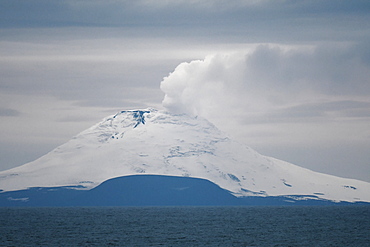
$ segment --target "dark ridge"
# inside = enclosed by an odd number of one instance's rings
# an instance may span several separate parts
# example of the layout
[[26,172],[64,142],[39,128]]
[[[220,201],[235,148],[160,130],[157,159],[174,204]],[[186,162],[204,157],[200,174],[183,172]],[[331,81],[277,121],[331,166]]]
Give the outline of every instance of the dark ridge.
[[78,206],[244,206],[267,205],[354,205],[363,204],[370,205],[370,203],[362,202],[355,203],[343,202],[337,203],[327,200],[322,200],[315,196],[288,196],[266,197],[254,196],[238,198],[233,195],[228,191],[221,188],[217,185],[207,180],[198,178],[155,175],[134,175],[110,179],[104,182],[95,188],[90,190],[81,190],[82,186],[73,187],[69,186],[65,187],[53,187],[43,188],[39,187],[16,191],[8,192],[0,192],[0,207],[55,207]]

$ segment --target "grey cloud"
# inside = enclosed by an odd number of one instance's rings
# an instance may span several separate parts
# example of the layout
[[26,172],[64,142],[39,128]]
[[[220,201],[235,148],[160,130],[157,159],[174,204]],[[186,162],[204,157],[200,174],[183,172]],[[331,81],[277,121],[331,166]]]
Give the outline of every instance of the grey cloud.
[[87,116],[83,114],[78,114],[80,115],[68,115],[63,117],[59,119],[57,119],[57,122],[69,123],[73,123],[75,122],[79,123],[84,122],[92,122],[96,121],[96,117],[88,116]]
[[346,100],[342,101],[336,101],[319,104],[316,104],[315,107],[319,108],[325,111],[329,111],[348,110],[354,110],[358,109],[369,108],[370,106],[370,102],[366,102],[349,100]]
[[362,53],[364,49],[359,45],[347,47],[342,47],[334,45],[321,45],[312,50],[298,50],[285,51],[279,47],[259,46],[255,52],[247,57],[247,73],[252,80],[264,85],[266,88],[270,87],[277,91],[289,89],[294,91],[311,88],[326,94],[370,94],[370,66],[367,62],[367,56]]
[[204,60],[196,60],[189,63],[181,63],[176,70],[162,81],[161,88],[165,94],[163,104],[168,110],[203,116],[215,122],[222,121],[219,112],[230,116],[225,117],[236,119],[245,124],[266,123],[320,122],[331,121],[337,118],[349,118],[353,117],[366,119],[370,108],[369,102],[363,99],[370,94],[370,67],[359,54],[361,54],[359,46],[347,45],[341,46],[328,44],[315,47],[292,47],[261,45],[247,55],[241,54],[216,55],[208,57]]
[[[266,155],[274,157],[279,157],[283,160],[317,171],[344,177],[359,179],[370,182],[370,167],[369,165],[370,155],[369,151],[370,147],[369,143],[356,143],[350,142],[350,144],[346,143],[338,142],[331,146],[313,145],[305,145],[304,147],[297,145],[288,147],[285,145],[277,145],[260,147],[260,152]],[[357,171],[357,175],[354,175],[353,171]]]
[[265,116],[265,120],[269,118],[269,122],[276,122],[274,123],[283,122],[311,121],[326,121],[331,118],[328,115],[332,113],[335,115],[332,118],[350,118],[354,117],[359,118],[367,119],[370,115],[370,102],[366,102],[346,100],[347,101],[336,101],[321,103],[302,104],[298,106],[290,107],[279,111],[275,111]]
[[339,38],[354,39],[364,37],[364,29],[369,29],[369,15],[370,8],[367,1],[336,1],[332,0],[326,1],[255,1],[255,4],[250,4],[246,1],[235,1],[231,2],[219,1],[101,1],[68,0],[58,1],[34,0],[30,1],[14,0],[5,0],[0,3],[1,27],[66,27],[79,26],[84,27],[88,26],[101,27],[133,27],[137,29],[141,29],[145,32],[153,32],[153,35],[170,36],[174,34],[186,37],[190,34],[207,37],[211,36],[221,38],[227,36],[243,42],[247,41],[264,42],[294,40],[335,40]]
[[11,117],[16,117],[20,115],[22,114],[18,111],[14,109],[8,108],[0,107],[0,116]]
[[162,60],[144,60],[134,61],[129,58],[123,58],[117,61],[108,59],[93,58],[85,60],[74,60],[70,58],[65,58],[58,53],[53,56],[39,57],[35,56],[24,60],[4,61],[0,61],[0,71],[2,78],[0,85],[0,89],[4,92],[22,95],[50,95],[63,100],[76,101],[76,105],[85,106],[118,107],[124,105],[128,102],[132,105],[146,105],[141,101],[148,102],[160,102],[163,96],[159,88],[159,82],[177,62]]
[[79,100],[75,105],[77,106],[92,107],[97,107],[118,108],[124,106],[130,108],[145,108],[156,105],[160,102],[163,97],[163,93],[157,88],[156,89],[144,88],[134,88],[126,87],[123,91],[122,89],[118,92],[113,92],[114,89],[110,88],[106,89],[99,94],[99,91],[93,92]]
[[4,0],[0,2],[0,18],[1,22],[0,27],[24,27],[47,26],[56,26],[65,25],[69,23],[69,18],[63,18],[63,17],[68,17],[68,15],[64,15],[69,12],[68,5],[63,1],[31,0],[33,1],[21,0]]
[[347,120],[356,121],[368,121],[370,114],[370,102],[356,101],[347,100],[345,101],[336,101],[321,103],[300,104],[292,107],[286,107],[282,109],[276,109],[264,112],[251,118],[250,119],[247,115],[243,118],[239,121],[244,124],[265,124],[272,123],[270,124],[289,123],[321,123],[333,121],[342,121]]

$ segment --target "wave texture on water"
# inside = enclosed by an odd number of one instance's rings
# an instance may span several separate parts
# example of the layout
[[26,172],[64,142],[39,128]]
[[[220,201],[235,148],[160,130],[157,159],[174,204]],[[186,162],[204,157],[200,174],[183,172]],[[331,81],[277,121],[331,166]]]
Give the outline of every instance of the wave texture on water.
[[0,208],[0,246],[357,246],[367,246],[370,242],[370,206],[317,206],[315,207],[112,207],[90,208]]

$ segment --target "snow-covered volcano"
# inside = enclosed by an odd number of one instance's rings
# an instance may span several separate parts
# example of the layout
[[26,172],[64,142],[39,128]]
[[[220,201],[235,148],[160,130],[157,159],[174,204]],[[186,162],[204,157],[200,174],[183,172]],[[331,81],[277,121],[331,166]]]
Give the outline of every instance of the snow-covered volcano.
[[111,178],[130,175],[145,174],[184,176],[207,179],[239,197],[246,196],[276,196],[280,195],[297,196],[312,196],[323,199],[348,202],[363,201],[370,202],[370,183],[352,179],[341,178],[316,172],[282,161],[261,155],[250,148],[229,138],[208,121],[204,119],[185,115],[176,115],[152,109],[145,110],[123,111],[105,119],[101,122],[84,131],[69,141],[33,162],[0,173],[0,190],[7,191],[21,190],[32,187],[78,186],[90,189]]

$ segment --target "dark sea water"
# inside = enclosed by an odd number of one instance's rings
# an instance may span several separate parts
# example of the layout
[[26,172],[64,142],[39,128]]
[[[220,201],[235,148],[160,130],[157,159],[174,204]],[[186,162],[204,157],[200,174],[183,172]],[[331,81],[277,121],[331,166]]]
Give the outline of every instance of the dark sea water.
[[370,246],[370,206],[333,206],[263,207],[258,207],[112,207],[90,208],[0,208],[0,246],[168,246],[357,246]]

